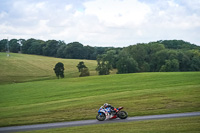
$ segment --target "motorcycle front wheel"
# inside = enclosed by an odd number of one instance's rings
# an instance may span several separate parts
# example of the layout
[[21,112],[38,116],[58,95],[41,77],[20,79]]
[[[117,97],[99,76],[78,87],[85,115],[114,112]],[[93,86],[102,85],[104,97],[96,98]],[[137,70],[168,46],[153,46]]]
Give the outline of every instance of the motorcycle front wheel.
[[106,115],[103,113],[100,114],[100,112],[96,117],[96,119],[100,121],[104,121],[106,119]]
[[120,119],[126,119],[128,116],[127,112],[123,111],[119,111],[121,112],[117,112],[119,113],[117,114]]

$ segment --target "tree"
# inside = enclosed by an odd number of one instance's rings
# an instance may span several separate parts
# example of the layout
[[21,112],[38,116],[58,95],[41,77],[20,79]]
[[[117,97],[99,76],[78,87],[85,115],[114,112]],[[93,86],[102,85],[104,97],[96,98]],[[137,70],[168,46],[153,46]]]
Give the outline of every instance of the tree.
[[57,51],[56,57],[61,58],[65,58],[64,49],[65,51],[66,45],[60,45]]
[[172,59],[174,60],[165,60],[165,65],[162,65],[161,69],[159,70],[162,72],[172,72],[179,71],[179,63],[177,59]]
[[67,45],[64,51],[65,57],[71,59],[84,59],[86,55],[85,56],[86,53],[82,44],[78,42],[75,42],[71,43],[67,44]]
[[109,75],[110,74],[110,70],[112,70],[112,67],[110,63],[108,62],[110,61],[105,60],[104,55],[99,55],[97,58],[97,66],[96,71],[98,71],[99,75]]
[[30,53],[30,48],[32,45],[32,43],[36,41],[36,40],[32,38],[30,39],[29,39],[23,43],[22,49],[22,53],[29,54],[30,54],[29,51]]
[[81,68],[80,71],[81,72],[79,76],[82,77],[86,76],[90,76],[89,70],[86,66],[85,68]]
[[146,63],[143,64],[143,68],[145,68],[145,70],[144,69],[140,71],[157,71],[156,70],[156,68],[158,65],[156,61],[157,60],[154,60],[156,56],[156,53],[160,51],[165,49],[164,45],[159,43],[152,42],[148,44],[147,52],[148,54],[146,61],[145,59]]
[[145,62],[143,62],[143,63],[140,67],[140,71],[143,72],[149,72],[150,71],[150,67],[149,63]]
[[[143,43],[135,45],[129,46],[123,49],[124,53],[130,54],[128,55],[133,58],[138,64],[138,66],[139,70],[137,70],[141,72],[156,71],[154,70],[157,64],[153,62],[153,57],[155,57],[155,53],[157,52],[165,49],[164,45],[159,43],[152,42],[147,44]],[[151,69],[152,68],[154,69]]]
[[138,44],[136,45],[135,45],[127,47],[126,51],[128,51],[128,53],[138,64],[139,71],[142,71],[143,65],[143,63],[147,60],[148,56],[148,50],[147,52],[148,45],[146,44]]
[[193,49],[199,49],[200,51],[200,47],[185,41],[181,40],[159,40],[161,41],[156,41],[163,44],[164,44],[164,46],[168,49],[177,49],[175,50],[180,49],[190,50]]
[[191,61],[188,55],[184,52],[180,51],[178,54],[177,58],[179,62],[179,70],[182,71],[189,71],[190,65],[190,61]]
[[189,67],[189,71],[200,71],[200,54],[199,50],[191,50],[187,52],[188,57],[189,55],[190,60]]
[[79,71],[80,73],[82,68],[87,68],[82,60],[80,63],[79,61],[79,65],[78,63],[77,67]]
[[49,40],[46,42],[46,46],[44,47],[43,48],[43,53],[45,56],[49,56],[56,57],[58,46],[59,48],[59,42],[55,40]]
[[178,51],[171,49],[173,50],[165,49],[163,50],[156,52],[152,58],[151,69],[151,71],[158,71],[156,72],[160,71],[162,66],[165,65],[166,65],[166,61],[167,59],[167,64],[169,60],[170,62],[174,59],[176,59],[177,61],[178,57]]
[[133,73],[138,71],[139,70],[138,67],[138,63],[129,55],[127,53],[121,52],[120,55],[120,57],[117,63],[117,68],[118,72],[117,72],[118,74],[127,73]]
[[7,42],[9,40],[6,39],[4,39],[0,41],[0,52],[4,52],[8,49],[6,48]]
[[108,50],[104,55],[105,55],[104,59],[105,57],[105,60],[109,62],[113,69],[114,68],[115,69],[116,68],[116,64],[118,60],[118,54],[116,50],[112,49]]
[[17,53],[20,51],[20,46],[17,41],[19,40],[15,39],[12,39],[9,41],[10,51],[10,52]]
[[94,55],[95,51],[94,47],[88,46],[84,46],[85,56],[84,54],[84,59],[94,59],[95,60],[96,59],[96,55],[95,54]]
[[79,76],[80,77],[89,76],[90,75],[89,70],[86,66],[82,60],[80,63],[79,61],[79,65],[78,63],[77,67],[79,71],[80,72],[81,72]]
[[31,43],[31,45],[28,50],[28,53],[31,54],[42,55],[43,53],[43,46],[45,46],[45,43],[43,41],[39,40],[35,40],[35,41]]
[[57,77],[59,80],[59,77],[64,78],[64,64],[60,62],[58,62],[55,66],[54,70]]

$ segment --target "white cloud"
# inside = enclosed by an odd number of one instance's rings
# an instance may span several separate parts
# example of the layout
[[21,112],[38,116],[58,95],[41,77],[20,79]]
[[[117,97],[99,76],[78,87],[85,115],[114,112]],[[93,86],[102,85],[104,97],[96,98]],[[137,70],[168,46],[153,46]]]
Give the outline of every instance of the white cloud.
[[68,10],[72,9],[72,5],[66,5],[65,8],[66,11],[70,11]]
[[2,19],[8,15],[7,13],[3,11],[3,12],[0,13],[0,19]]
[[180,6],[172,0],[170,0],[166,2],[170,5],[168,6],[175,8]]
[[26,38],[24,39],[33,38],[42,39],[46,40],[51,39],[63,40],[67,43],[74,41],[78,41],[86,45],[111,46],[126,46],[142,42],[154,41],[164,39],[182,39],[189,42],[199,44],[200,46],[200,0],[183,0],[179,1],[173,0],[150,0],[152,1],[144,0],[83,0],[85,1],[78,0],[73,2],[61,0],[56,1],[48,0],[27,1],[25,0],[5,0],[4,4],[0,8],[0,39],[7,38]]
[[145,21],[145,18],[150,11],[150,9],[148,5],[140,2],[136,0],[127,0],[123,1],[119,0],[94,0],[96,1],[91,1],[87,2],[84,4],[86,9],[85,8],[85,13],[89,15],[93,15],[98,17],[99,20],[107,25],[114,26],[122,26],[128,24],[140,25],[141,24]]

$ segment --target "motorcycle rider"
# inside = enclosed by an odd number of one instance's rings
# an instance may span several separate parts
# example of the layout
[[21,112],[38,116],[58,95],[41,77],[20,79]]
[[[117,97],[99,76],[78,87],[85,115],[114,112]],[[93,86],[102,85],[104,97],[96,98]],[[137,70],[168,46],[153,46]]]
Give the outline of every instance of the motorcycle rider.
[[104,103],[103,107],[106,108],[110,108],[111,112],[109,113],[115,115],[117,110],[116,108],[107,103]]

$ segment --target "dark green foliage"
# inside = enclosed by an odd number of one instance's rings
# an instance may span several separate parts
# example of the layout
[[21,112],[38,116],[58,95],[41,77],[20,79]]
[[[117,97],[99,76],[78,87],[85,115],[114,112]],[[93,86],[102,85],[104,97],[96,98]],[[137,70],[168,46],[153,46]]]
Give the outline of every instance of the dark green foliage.
[[190,71],[200,71],[200,52],[197,50],[191,50],[187,52],[188,57],[189,55],[190,61],[189,65]]
[[90,59],[95,60],[97,55],[95,53],[95,48],[90,46],[84,46],[85,56],[84,54],[84,59]]
[[56,57],[58,46],[59,48],[59,42],[55,40],[49,40],[46,42],[46,46],[44,47],[43,48],[43,53],[45,56],[49,56]]
[[[142,65],[140,67],[140,71],[143,72],[149,72],[150,70],[150,64],[149,63],[144,61]],[[136,63],[137,63],[137,62],[136,61]],[[139,68],[138,69],[139,71]]]
[[[106,52],[111,47],[100,47],[82,46],[84,45],[78,42],[74,42],[67,44],[66,45],[64,41],[49,40],[47,41],[39,40],[32,38],[27,40],[21,39],[19,39],[23,45],[22,48],[19,43],[16,42],[19,40],[15,39],[12,39],[9,41],[10,45],[10,51],[16,53],[20,51],[21,53],[30,54],[42,55],[47,56],[63,58],[78,59],[87,59],[96,60],[97,56]],[[0,40],[0,52],[4,52],[8,49],[6,48],[7,40],[7,39],[2,39],[4,40]]]
[[96,69],[99,73],[99,75],[106,75],[110,74],[110,70],[114,69],[112,68],[117,68],[117,62],[119,58],[119,51],[122,49],[115,48],[117,49],[112,48],[109,48],[104,54],[98,55],[97,60],[97,67]]
[[[17,39],[11,39],[9,42],[9,48],[10,52],[17,53],[20,51],[20,44],[19,44]],[[8,40],[6,39],[4,39],[0,41],[0,52],[6,52],[7,50],[7,46]],[[23,44],[23,42],[25,40],[22,39],[20,39]]]
[[9,42],[10,52],[17,53],[20,51],[20,45],[17,41],[19,40],[16,39],[11,39]]
[[133,73],[138,72],[139,68],[138,70],[138,63],[129,55],[127,53],[121,52],[120,55],[120,57],[117,63],[117,68],[118,72],[117,72],[118,74],[127,73]]
[[161,41],[156,41],[163,44],[164,44],[165,48],[170,49],[183,49],[187,50],[194,49],[199,49],[200,51],[200,47],[185,41],[181,40],[159,40]]
[[[18,52],[22,48],[22,53],[31,54],[42,55],[54,57],[76,59],[97,59],[98,65],[96,70],[101,74],[109,74],[109,71],[113,68],[117,68],[117,63],[122,62],[127,65],[129,59],[130,62],[137,62],[134,64],[138,64],[137,72],[147,72],[170,71],[200,71],[200,46],[198,46],[182,40],[163,40],[155,42],[151,42],[146,44],[145,43],[133,45],[124,48],[102,47],[95,47],[85,46],[79,42],[75,42],[67,44],[62,41],[50,40],[46,41],[38,40],[32,38],[27,40],[20,39],[23,45],[24,46],[20,47],[18,43],[17,44],[18,39],[11,39],[9,42],[10,48],[9,46],[11,52]],[[7,39],[2,39],[4,40],[0,40],[0,52],[5,52],[6,50]],[[120,51],[128,54],[127,60],[122,60],[123,57],[120,57]],[[129,72],[124,70],[118,72],[120,73],[125,72]]]
[[29,39],[28,40],[23,42],[22,51],[23,53],[30,54],[43,55],[43,47],[45,46],[45,42],[41,40]]
[[75,59],[84,59],[86,56],[86,51],[85,53],[84,48],[82,44],[78,42],[75,42],[71,43],[67,44],[67,45],[64,51],[65,55],[66,58]]
[[60,78],[58,77],[63,78],[64,78],[64,64],[60,62],[56,64],[54,70],[55,73],[58,79]]
[[178,55],[178,52],[175,50],[163,49],[165,50],[163,50],[156,52],[152,60],[152,64],[154,64],[153,66],[155,67],[151,68],[151,70],[156,71],[160,71],[161,68],[164,64],[165,66],[166,60],[170,60],[177,59]]
[[96,59],[97,55],[100,54],[104,53],[105,52],[107,48],[102,47],[98,47],[82,46],[84,45],[78,42],[73,42],[71,43],[70,43],[64,46],[63,45],[59,46],[58,50],[57,51],[57,57],[72,59]]
[[33,41],[29,49],[28,50],[29,54],[31,54],[42,55],[43,51],[42,46],[41,42],[42,44],[42,42],[35,41],[34,43]]
[[6,50],[6,45],[8,40],[6,39],[2,39],[4,40],[0,40],[0,52],[5,52]]
[[[138,71],[142,72],[147,71],[151,71],[151,70],[151,65],[153,69],[155,69],[155,65],[153,61],[152,60],[154,59],[156,51],[157,52],[165,49],[164,45],[159,43],[150,43],[148,44],[141,44],[133,45],[123,49],[124,53],[128,53],[138,64]],[[156,71],[154,70],[152,70],[152,71]]]
[[78,63],[77,67],[79,71],[80,73],[82,68],[87,68],[82,60],[80,63],[79,61],[79,65]]
[[[123,49],[123,51],[131,56],[138,63],[138,67],[140,72],[146,72],[151,71],[149,72],[168,71],[199,71],[200,69],[200,53],[199,46],[194,45],[180,40],[171,40],[167,41],[163,41],[153,42],[146,44],[141,44],[133,45]],[[165,44],[160,44],[163,43]],[[192,50],[187,50],[190,49]]]
[[179,71],[179,63],[177,59],[172,59],[174,60],[165,60],[165,64],[163,65],[162,66],[160,70],[162,72],[174,72]]
[[79,76],[82,77],[86,76],[90,76],[89,70],[86,66],[85,68],[81,68],[80,71],[81,72]]
[[132,58],[136,60],[138,64],[138,67],[141,68],[143,64],[147,59],[148,57],[147,48],[146,44],[137,44],[139,45],[135,45],[131,47],[132,46],[128,47],[128,48],[130,52],[129,53],[132,57]]
[[65,58],[64,50],[66,47],[65,43],[64,45],[62,45],[57,49],[57,53],[56,57],[61,58]]
[[96,69],[98,71],[99,75],[109,75],[110,73],[111,67],[108,61],[101,61],[103,62],[98,62],[98,65]]
[[104,55],[104,60],[108,61],[112,67],[113,68],[115,69],[116,68],[116,64],[118,60],[118,51],[114,49],[109,49]]
[[29,54],[30,50],[29,48],[31,47],[32,43],[36,41],[36,40],[32,38],[30,39],[29,39],[23,43],[22,52],[22,53]]
[[97,66],[96,71],[98,71],[99,75],[109,75],[110,74],[110,70],[112,70],[112,65],[108,62],[110,61],[105,60],[105,55],[99,55],[97,58]]
[[89,76],[90,75],[89,70],[86,66],[83,61],[81,63],[80,61],[78,65],[77,66],[78,69],[80,73],[79,77],[80,75],[80,77]]

